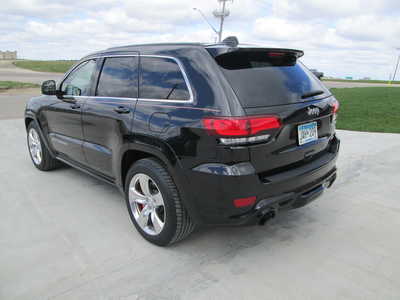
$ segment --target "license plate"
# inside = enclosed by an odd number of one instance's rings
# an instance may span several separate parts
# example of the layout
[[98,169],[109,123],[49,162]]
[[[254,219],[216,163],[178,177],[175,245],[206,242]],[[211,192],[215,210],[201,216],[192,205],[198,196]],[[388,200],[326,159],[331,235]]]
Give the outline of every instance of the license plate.
[[299,145],[303,145],[310,142],[314,141],[318,139],[317,122],[312,122],[304,124],[298,126],[298,139]]

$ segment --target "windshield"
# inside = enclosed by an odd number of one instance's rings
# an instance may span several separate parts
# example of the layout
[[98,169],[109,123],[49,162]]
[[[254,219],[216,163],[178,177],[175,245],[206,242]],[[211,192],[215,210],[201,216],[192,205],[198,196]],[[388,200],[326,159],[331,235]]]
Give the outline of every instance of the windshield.
[[242,51],[241,50],[218,55],[215,59],[225,75],[239,99],[244,108],[279,105],[301,102],[311,99],[315,96],[321,98],[330,95],[329,91],[325,88],[319,80],[301,63],[297,59],[295,53],[285,52],[274,52],[262,50],[252,51]]

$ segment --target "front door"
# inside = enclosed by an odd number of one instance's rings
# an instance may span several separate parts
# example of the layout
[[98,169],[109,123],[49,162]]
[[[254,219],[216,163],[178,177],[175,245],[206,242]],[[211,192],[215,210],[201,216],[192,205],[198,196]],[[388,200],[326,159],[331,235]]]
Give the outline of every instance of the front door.
[[47,120],[49,132],[49,140],[54,150],[62,157],[77,163],[86,164],[82,148],[83,141],[82,122],[82,108],[87,97],[91,95],[92,84],[96,68],[96,60],[92,59],[84,62],[77,66],[65,79],[61,84],[61,89],[63,93],[63,97],[58,99],[43,112]]
[[136,53],[132,53],[132,56],[120,56],[106,57],[99,61],[99,69],[100,69],[95,96],[87,99],[82,113],[84,138],[85,140],[83,147],[85,156],[90,167],[103,174],[111,178],[115,178],[116,172],[119,168],[120,152],[124,144],[128,141],[130,137],[134,111],[138,95],[138,57]]

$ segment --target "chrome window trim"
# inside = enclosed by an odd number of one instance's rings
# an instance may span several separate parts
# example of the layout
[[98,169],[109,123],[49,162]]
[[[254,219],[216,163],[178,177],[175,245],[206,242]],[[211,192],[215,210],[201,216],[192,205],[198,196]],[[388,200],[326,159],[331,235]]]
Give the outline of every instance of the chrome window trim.
[[96,56],[88,58],[77,65],[66,74],[63,78],[61,82],[60,87],[61,87],[64,81],[69,75],[72,72],[84,63],[88,61],[101,58],[124,57],[148,57],[163,58],[170,59],[176,62],[182,74],[189,93],[189,100],[165,99],[156,99],[140,98],[118,97],[94,96],[72,96],[75,98],[97,98],[102,99],[100,98],[107,99],[111,98],[118,99],[123,99],[154,102],[179,103],[193,103],[194,99],[192,89],[190,82],[183,65],[180,60],[176,58],[171,56],[159,55],[151,55],[129,54],[120,54],[122,55],[115,54],[117,55],[112,55]]

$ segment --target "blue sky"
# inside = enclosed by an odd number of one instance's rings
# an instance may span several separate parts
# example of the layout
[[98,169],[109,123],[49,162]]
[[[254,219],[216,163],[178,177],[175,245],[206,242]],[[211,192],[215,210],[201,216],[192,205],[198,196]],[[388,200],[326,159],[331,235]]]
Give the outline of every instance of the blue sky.
[[[297,48],[306,51],[303,60],[309,68],[317,68],[329,76],[351,76],[355,78],[368,77],[387,80],[394,70],[396,55],[400,53],[396,48],[400,46],[400,0],[295,0],[235,0],[227,5],[232,15],[226,20],[224,36],[236,35],[241,42],[254,43],[269,46]],[[212,42],[216,36],[193,8],[199,7],[217,27],[217,21],[212,16],[212,11],[219,7],[217,0],[190,1],[180,0],[138,0],[124,1],[102,0],[63,0],[59,1],[41,0],[3,0],[0,9],[0,50],[17,50],[20,57],[34,59],[77,59],[88,53],[109,47],[128,44],[152,42]]]

